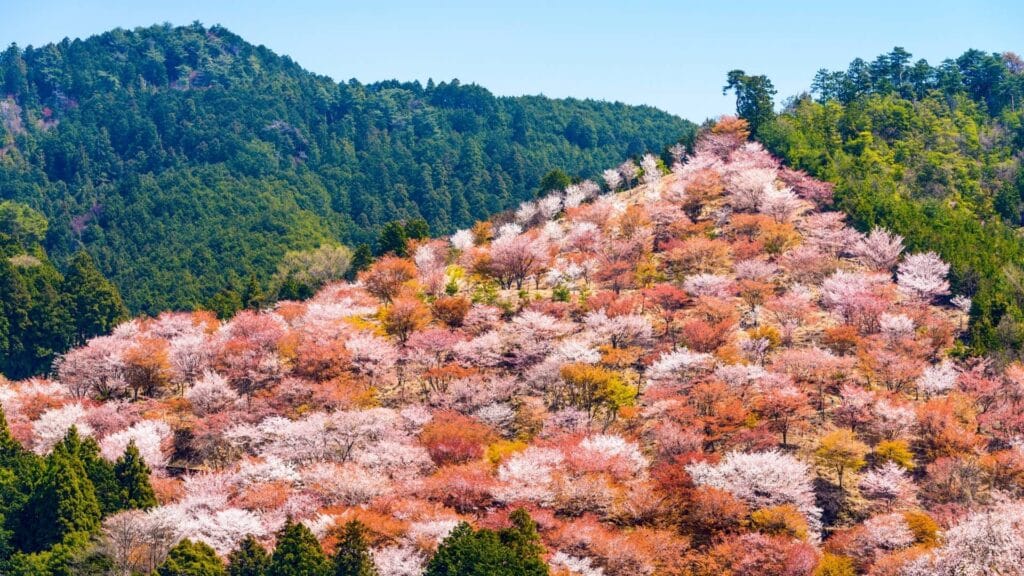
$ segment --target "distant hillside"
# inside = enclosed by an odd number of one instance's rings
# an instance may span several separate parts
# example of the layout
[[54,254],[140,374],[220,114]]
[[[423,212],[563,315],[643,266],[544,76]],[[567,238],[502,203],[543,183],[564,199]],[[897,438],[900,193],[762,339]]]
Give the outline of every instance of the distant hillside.
[[250,274],[266,279],[286,250],[313,247],[323,242],[371,243],[384,223],[397,219],[425,217],[434,232],[445,232],[508,208],[533,195],[542,175],[554,168],[586,178],[626,157],[656,151],[692,136],[694,124],[652,108],[592,101],[497,97],[476,85],[387,82],[365,85],[353,80],[341,84],[306,71],[289,58],[252,45],[222,27],[158,26],[132,31],[116,30],[84,40],[67,40],[37,48],[8,48],[0,57],[0,198],[20,201],[44,213],[51,225],[44,245],[58,263],[84,247],[122,291],[126,305],[135,313],[194,307],[225,287],[239,288]]

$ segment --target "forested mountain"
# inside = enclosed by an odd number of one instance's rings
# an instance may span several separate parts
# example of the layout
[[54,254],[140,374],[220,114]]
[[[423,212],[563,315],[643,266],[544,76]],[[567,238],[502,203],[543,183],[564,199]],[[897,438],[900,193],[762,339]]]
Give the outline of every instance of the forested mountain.
[[0,384],[0,573],[16,576],[853,576],[1019,575],[1024,547],[1024,365],[957,357],[956,338],[966,327],[966,304],[948,282],[949,265],[933,252],[907,250],[900,236],[880,227],[862,234],[831,208],[833,187],[783,165],[749,137],[746,121],[726,117],[698,136],[693,152],[666,169],[651,154],[603,173],[607,188],[573,184],[446,237],[407,241],[401,252],[372,261],[355,282],[332,282],[307,300],[288,300],[221,320],[206,310],[130,320],[62,356],[50,376]]
[[1020,227],[1024,213],[1024,173],[1021,169],[1024,146],[1024,62],[1014,53],[991,54],[974,50],[934,66],[923,60],[913,62],[911,54],[900,47],[869,62],[858,58],[844,71],[819,71],[809,92],[788,100],[780,114],[772,112],[774,89],[768,77],[730,72],[728,89],[736,89],[739,114],[751,122],[755,137],[792,166],[835,183],[837,203],[860,229],[883,225],[903,235],[909,248],[938,251],[951,265],[951,280],[956,290],[973,297],[972,324],[969,341],[975,352],[994,352],[1006,356],[1018,355],[1024,347],[1024,241]]
[[573,176],[587,177],[627,156],[660,150],[692,135],[691,123],[655,109],[586,100],[497,97],[477,85],[387,82],[365,85],[353,80],[341,83],[310,73],[288,58],[248,43],[222,27],[158,26],[27,48],[9,47],[0,60],[0,198],[19,201],[43,213],[51,224],[44,245],[58,263],[84,247],[120,289],[131,312],[150,312],[200,306],[225,287],[240,290],[251,274],[264,281],[287,249],[308,249],[324,243],[373,243],[383,223],[423,217],[437,234],[464,226],[533,196],[543,174],[556,167]]

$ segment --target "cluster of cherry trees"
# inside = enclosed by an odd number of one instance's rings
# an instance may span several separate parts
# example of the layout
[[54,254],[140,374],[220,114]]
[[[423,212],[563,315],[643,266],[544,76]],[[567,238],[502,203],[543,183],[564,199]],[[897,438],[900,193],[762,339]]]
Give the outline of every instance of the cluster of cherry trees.
[[947,265],[934,253],[912,253],[888,230],[856,231],[830,210],[831,187],[783,166],[748,138],[744,122],[727,117],[701,135],[691,156],[674,149],[675,164],[668,171],[652,156],[605,171],[602,185],[585,180],[445,239],[413,241],[407,258],[382,257],[351,283],[331,284],[307,302],[282,302],[272,310],[242,312],[226,323],[202,312],[133,320],[61,357],[51,380],[34,379],[0,386],[0,399],[15,437],[44,454],[72,427],[98,439],[103,456],[114,460],[133,440],[152,472],[160,507],[108,517],[101,538],[111,555],[149,570],[183,537],[204,542],[225,555],[250,534],[268,546],[289,517],[306,524],[330,549],[346,521],[358,518],[370,531],[378,571],[384,576],[418,574],[440,541],[464,519],[484,528],[507,525],[509,511],[524,506],[538,523],[552,573],[588,576],[675,574],[1015,574],[1024,556],[1024,369],[963,357],[954,341],[972,304],[949,290]]

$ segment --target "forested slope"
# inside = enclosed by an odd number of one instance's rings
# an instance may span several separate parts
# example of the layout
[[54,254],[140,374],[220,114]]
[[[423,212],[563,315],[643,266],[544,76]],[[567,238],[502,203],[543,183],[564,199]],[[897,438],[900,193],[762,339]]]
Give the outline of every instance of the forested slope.
[[923,60],[913,62],[911,54],[900,47],[871,61],[855,59],[846,71],[819,71],[809,92],[788,100],[780,114],[772,111],[773,88],[769,79],[736,71],[730,74],[728,88],[737,90],[739,112],[752,123],[755,136],[790,165],[835,183],[838,206],[849,214],[857,227],[885,226],[903,235],[910,248],[938,251],[951,265],[951,280],[956,289],[973,297],[972,326],[968,342],[978,352],[995,352],[1004,356],[1018,355],[1024,344],[1024,245],[1020,228],[1024,211],[1024,174],[1020,169],[1024,139],[1024,61],[1011,52],[993,54],[972,50],[934,66]]
[[659,151],[692,134],[692,124],[656,109],[585,100],[499,97],[476,85],[387,82],[365,85],[353,80],[341,83],[308,72],[288,58],[248,43],[224,28],[158,26],[21,49],[11,46],[0,58],[0,199],[13,199],[41,211],[51,223],[45,246],[59,263],[84,247],[122,291],[132,312],[150,312],[199,306],[220,290],[240,287],[252,273],[264,281],[287,249],[311,248],[325,242],[372,243],[384,222],[424,217],[437,234],[465,226],[533,195],[542,175],[554,168],[585,178],[627,156]]

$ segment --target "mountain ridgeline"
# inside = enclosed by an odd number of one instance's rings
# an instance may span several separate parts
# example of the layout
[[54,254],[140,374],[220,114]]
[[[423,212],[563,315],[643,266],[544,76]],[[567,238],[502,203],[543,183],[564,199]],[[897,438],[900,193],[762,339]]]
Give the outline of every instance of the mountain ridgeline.
[[121,291],[127,308],[135,313],[196,308],[224,289],[242,290],[251,276],[265,282],[287,250],[314,248],[324,243],[373,244],[384,224],[396,220],[425,219],[434,233],[445,233],[515,205],[534,194],[543,175],[555,167],[573,176],[590,177],[626,158],[691,139],[695,125],[655,108],[585,100],[495,96],[482,87],[458,82],[337,82],[307,71],[287,57],[250,44],[222,27],[185,26],[157,26],[129,31],[119,29],[90,38],[21,49],[13,45],[0,55],[0,198],[28,205],[50,220],[44,246],[58,264],[84,248]]

